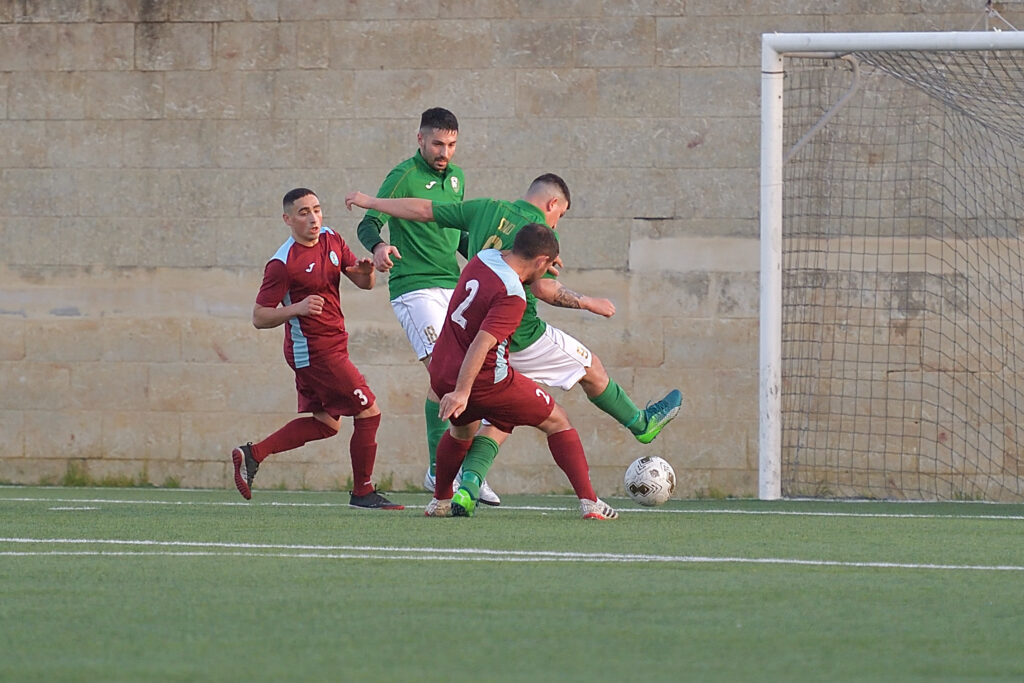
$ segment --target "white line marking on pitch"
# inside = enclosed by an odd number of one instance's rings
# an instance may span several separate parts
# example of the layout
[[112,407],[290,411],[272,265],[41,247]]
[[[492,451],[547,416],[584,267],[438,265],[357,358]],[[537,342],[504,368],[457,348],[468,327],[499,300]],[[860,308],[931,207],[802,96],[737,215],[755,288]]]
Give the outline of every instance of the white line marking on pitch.
[[[679,509],[658,507],[654,508],[616,508],[620,513],[712,515],[717,514],[734,515],[832,517],[910,519],[967,519],[1024,521],[1024,515],[956,514],[910,513],[884,513],[778,510],[744,510],[711,508],[707,509]],[[210,506],[247,507],[305,507],[350,508],[349,503],[315,502],[281,502],[277,501],[257,502],[233,501],[177,501],[83,498],[54,498],[8,497],[0,496],[0,502],[85,503],[120,505]],[[529,511],[552,512],[574,511],[578,508],[575,503],[565,506],[537,506],[529,505],[517,506],[504,504],[491,511]],[[424,505],[406,505],[407,509],[424,509]]]
[[[167,550],[114,551],[98,550],[66,551],[0,551],[0,556],[100,556],[123,557],[131,556],[210,557],[234,556],[300,559],[355,559],[544,562],[672,563],[683,564],[745,564],[890,569],[965,571],[1024,571],[1024,565],[977,565],[851,561],[807,560],[788,558],[760,558],[722,557],[540,551],[520,551],[471,548],[466,549],[363,546],[330,546],[107,539],[41,539],[12,537],[0,539],[0,543],[24,545],[97,545],[202,548],[215,548],[220,550],[171,551]],[[279,552],[254,552],[258,550]]]
[[48,509],[52,511],[66,511],[89,510],[97,510],[100,508],[92,506],[58,506],[56,507],[49,507]]

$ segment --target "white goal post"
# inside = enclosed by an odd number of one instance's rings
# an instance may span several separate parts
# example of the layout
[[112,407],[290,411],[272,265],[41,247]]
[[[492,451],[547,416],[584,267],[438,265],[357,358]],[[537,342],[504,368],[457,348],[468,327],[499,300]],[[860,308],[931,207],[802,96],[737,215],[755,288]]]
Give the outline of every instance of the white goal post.
[[[925,55],[942,55],[938,58],[926,57],[933,60],[924,66],[923,71],[933,75],[938,73],[940,80],[945,77],[944,71],[955,71],[960,67],[948,66],[951,54],[974,53],[968,59],[974,59],[976,64],[982,64],[982,69],[989,67],[989,56],[1006,51],[1024,51],[1024,32],[975,31],[971,32],[891,33],[845,33],[767,34],[762,35],[761,136],[760,191],[760,237],[761,247],[760,270],[760,348],[759,411],[759,463],[758,494],[761,499],[769,500],[791,495],[784,484],[784,447],[783,432],[784,428],[783,395],[785,388],[783,349],[783,280],[784,237],[789,228],[788,219],[784,219],[784,162],[787,154],[796,152],[796,148],[807,142],[811,145],[819,145],[818,150],[825,144],[823,131],[830,127],[830,118],[843,104],[844,90],[838,87],[829,90],[828,103],[836,106],[830,109],[818,102],[807,106],[808,111],[816,112],[818,123],[799,131],[784,131],[784,119],[786,103],[784,99],[785,83],[790,60],[800,61],[805,59],[832,60],[853,54],[870,57],[876,53],[892,53],[902,55],[917,53]],[[865,205],[873,201],[871,193],[882,186],[867,183],[890,181],[892,176],[898,176],[905,171],[900,170],[880,172],[873,170],[897,154],[898,149],[910,149],[911,143],[893,134],[891,149],[870,153],[870,142],[855,139],[852,148],[855,154],[863,153],[864,159],[862,169],[850,178],[868,178],[855,196],[820,199],[800,199],[801,202],[811,203],[815,201],[824,206],[824,213],[837,214],[844,206]],[[938,102],[938,106],[947,105],[959,116],[963,114],[964,102],[977,101],[981,110],[981,126],[988,130],[1000,127],[989,117],[988,90],[997,77],[984,75],[978,85],[977,95],[958,90],[961,84],[957,82],[949,93],[938,92],[935,85],[922,78],[915,72],[908,75],[896,73],[895,78],[912,89],[918,87],[928,99]],[[913,223],[920,216],[916,212],[926,200],[904,196],[901,187],[894,191],[886,190],[885,202],[905,203],[910,208],[906,214],[894,212],[880,218],[884,220],[896,221],[901,226],[911,223],[916,226],[899,233],[901,245],[916,244],[931,236],[916,231],[928,231],[934,229],[929,226],[941,220],[951,209],[941,207],[935,211],[940,220],[922,219],[921,223]],[[858,426],[851,429],[849,438],[851,442],[861,440],[868,445],[864,447],[865,459],[870,460],[876,456],[882,467],[891,469],[884,475],[889,482],[910,474],[893,474],[898,466],[894,461],[902,457],[915,459],[914,468],[922,467],[915,461],[921,454],[908,448],[905,453],[896,453],[905,446],[899,444],[892,446],[892,452],[886,453],[884,446],[878,448],[878,444],[894,443],[899,440],[890,434],[864,435]],[[911,255],[905,257],[909,261],[916,259],[921,262],[936,263],[927,259],[934,258],[934,250],[950,249],[955,242],[969,242],[975,250],[981,242],[987,244],[1003,239],[1006,233],[1001,233],[994,238],[988,233],[983,232],[965,237],[960,233],[938,236],[938,246],[923,247],[929,251],[923,256]],[[913,169],[910,173],[916,177],[927,176],[921,185],[937,186],[934,176],[941,174],[952,175],[948,167],[959,165],[959,159],[950,154],[949,159],[953,159],[958,163],[946,162],[947,157],[929,147],[922,145],[907,153],[915,159],[925,158],[929,163],[938,158],[938,166],[947,165],[947,170],[920,172]],[[977,485],[969,481],[965,483],[958,481],[951,486],[948,492],[936,494],[928,492],[904,495],[895,492],[894,497],[904,497],[909,499],[956,498],[965,497],[969,499],[990,499],[986,491],[979,491]],[[880,404],[882,399],[891,400],[895,389],[889,388],[883,397],[878,389],[865,389],[867,398],[860,397],[852,398],[832,397],[834,403],[848,402],[851,407],[848,416],[830,418],[834,423],[846,419],[851,425],[862,413],[860,408],[854,408],[853,403],[861,402],[867,405],[873,400]],[[870,259],[874,261],[903,257],[898,254],[895,258],[890,251],[884,256],[851,251],[842,257],[819,255],[817,277],[828,279],[833,264],[844,258]],[[998,435],[999,443],[995,450],[1002,448],[1001,457],[1012,464],[1003,463],[992,466],[1022,470],[1013,472],[1012,476],[1024,475],[1024,470],[1015,459],[1020,452],[1015,445],[1011,448],[1011,435],[1002,433]],[[876,237],[878,233],[868,233],[866,238],[857,235],[852,237],[833,232],[823,231],[822,236],[814,235],[805,239],[816,244],[829,241],[857,243],[858,247]],[[860,493],[841,493],[846,489],[828,482],[827,474],[819,486],[826,492],[822,495],[840,497],[859,497]],[[984,276],[989,287],[995,289],[1001,287],[1013,289],[1015,284],[1002,273],[992,276]],[[969,473],[966,478],[981,476],[979,472],[989,479],[1010,476],[1005,473],[992,474],[991,469],[968,464]],[[908,267],[897,276],[904,279],[919,277],[927,280],[930,266],[924,267]],[[928,420],[922,419],[918,409],[912,409],[914,428],[918,432],[933,429],[923,423]],[[964,381],[973,381],[979,370],[971,364],[985,364],[985,359],[978,361],[964,361],[969,366],[964,372],[964,376],[971,375]],[[936,191],[949,196],[960,192],[956,178],[951,176],[949,182],[952,189],[944,190],[940,188]],[[958,359],[937,363],[929,361],[924,363],[925,371],[913,369],[913,373],[929,372],[936,365],[959,363]],[[1024,216],[1011,216],[1005,223],[1011,226],[1015,224],[1024,232]],[[875,230],[882,221],[876,221],[876,214],[882,213],[877,206],[871,206],[868,211]],[[1011,159],[1005,177],[1012,179],[1018,168],[1016,159]],[[818,169],[829,167],[832,162],[825,156],[819,156],[815,162],[819,164]],[[917,394],[929,394],[930,388],[908,387],[905,392]],[[944,286],[942,282],[930,281],[924,285],[932,291],[939,290]],[[954,428],[950,433],[942,432],[938,438],[955,440],[959,437]],[[889,497],[883,488],[864,494],[870,497]],[[1007,498],[996,494],[993,499],[1014,499],[1017,494],[1024,494],[1024,491],[1010,490]],[[978,204],[999,204],[999,200],[990,198],[985,190],[986,196],[979,200]],[[945,408],[933,408],[928,402],[923,409],[926,418],[933,412]],[[873,330],[865,328],[859,333],[864,336],[879,335],[879,328]],[[872,419],[880,423],[885,419],[895,420],[898,416],[875,415]],[[968,218],[962,219],[963,223],[977,223],[981,219],[972,213]],[[992,431],[992,424],[987,423],[980,426],[972,423],[971,428]],[[998,400],[1003,404],[1015,402],[1016,393]],[[957,278],[971,278],[950,272],[946,277],[950,283]],[[851,224],[866,221],[860,217],[851,217],[846,221]],[[960,450],[969,450],[968,445],[963,448],[953,445],[957,457],[961,456]],[[981,165],[987,167],[994,165],[990,157],[986,157]],[[855,81],[848,94],[853,94],[858,76],[855,72],[851,77]],[[985,253],[978,260],[993,260],[997,258]],[[997,303],[988,307],[1010,308],[1010,304]],[[967,334],[960,327],[952,332],[954,340],[959,333]],[[997,336],[1008,339],[1013,334],[1000,331]],[[816,375],[815,380],[819,385],[829,382]],[[1024,86],[1015,83],[1008,86],[1020,91]],[[954,144],[959,134],[952,135],[939,133],[952,139]],[[959,294],[947,294],[943,291],[941,295],[956,299]],[[790,149],[784,149],[786,137],[790,139]],[[938,383],[950,381],[955,383],[959,379],[949,380],[939,378]],[[830,461],[836,458],[832,453],[823,458]],[[887,276],[889,289],[893,288],[891,276]],[[976,298],[972,290],[969,296],[964,293],[963,298]],[[877,106],[878,97],[869,102],[871,106]],[[1003,432],[1013,431],[1013,426],[1005,426]],[[836,325],[849,323],[846,319],[839,322],[831,321]],[[921,477],[920,471],[915,470],[915,480]],[[873,128],[883,128],[877,122],[878,114]],[[860,181],[843,181],[847,184],[853,185]],[[829,187],[840,183],[828,180]],[[896,328],[897,324],[889,321],[890,328]],[[1007,485],[1000,484],[1002,491],[1007,491]],[[952,115],[937,115],[936,120]],[[912,324],[910,334],[919,334],[914,329]],[[985,418],[978,418],[975,422],[984,423]],[[969,393],[975,389],[969,388],[961,391]],[[899,482],[893,484],[894,490],[899,488]],[[1000,219],[1000,230],[1006,227]],[[1005,239],[1015,239],[1017,235],[1011,235]],[[881,279],[881,275],[871,275],[875,279]],[[868,385],[866,380],[861,382],[862,387]],[[995,144],[994,149],[1006,149]],[[1007,383],[1005,377],[1001,375],[1003,384]],[[906,437],[902,437],[904,445],[908,442]],[[872,453],[871,448],[875,448],[880,452]],[[884,71],[888,68],[883,65],[879,70]],[[921,305],[923,310],[928,307],[926,303]],[[855,132],[854,136],[868,134]],[[991,278],[995,278],[997,284],[992,284]],[[797,491],[796,495],[809,495]],[[959,352],[950,352],[951,357]],[[947,300],[946,306],[953,308]],[[1016,186],[1007,185],[1011,190]],[[840,462],[839,468],[846,467]],[[856,486],[851,490],[860,491]],[[955,260],[965,260],[957,256]],[[794,138],[800,138],[793,144]],[[1023,73],[1019,80],[1024,80]],[[876,178],[872,173],[879,173]],[[901,384],[899,391],[904,391]],[[996,374],[1006,371],[998,370]],[[918,127],[925,128],[923,123]],[[1005,107],[1001,102],[998,106]],[[829,449],[835,444],[830,443]],[[910,418],[904,418],[905,423]],[[994,429],[999,430],[998,424]],[[864,126],[865,130],[871,126]],[[926,322],[925,327],[931,324]]]

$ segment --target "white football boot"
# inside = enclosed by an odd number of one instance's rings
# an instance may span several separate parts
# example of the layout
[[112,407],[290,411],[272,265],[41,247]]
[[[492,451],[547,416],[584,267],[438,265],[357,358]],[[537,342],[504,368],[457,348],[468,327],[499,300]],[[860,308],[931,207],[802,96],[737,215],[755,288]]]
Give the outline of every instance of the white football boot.
[[599,499],[595,500],[584,499],[580,499],[580,503],[581,515],[583,519],[610,520],[618,518],[618,512],[604,502]]
[[485,479],[481,483],[479,493],[479,502],[491,506],[499,506],[501,502],[499,497],[491,488]]
[[430,517],[451,517],[451,499],[439,500],[433,497],[426,507],[425,512],[425,516]]
[[[434,494],[435,488],[436,476],[430,473],[429,468],[425,474],[423,485],[425,490]],[[453,491],[458,490],[461,482],[461,469],[453,481]],[[500,504],[500,499],[497,503],[487,503],[495,505]],[[492,493],[497,500],[497,496]]]

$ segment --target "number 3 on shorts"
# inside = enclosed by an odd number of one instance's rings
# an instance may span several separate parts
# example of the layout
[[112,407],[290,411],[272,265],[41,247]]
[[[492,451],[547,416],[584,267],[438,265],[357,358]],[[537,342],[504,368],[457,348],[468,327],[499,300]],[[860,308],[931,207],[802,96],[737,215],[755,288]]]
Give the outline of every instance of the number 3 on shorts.
[[359,401],[360,405],[364,406],[368,404],[368,399],[364,392],[360,389],[355,389],[353,392]]

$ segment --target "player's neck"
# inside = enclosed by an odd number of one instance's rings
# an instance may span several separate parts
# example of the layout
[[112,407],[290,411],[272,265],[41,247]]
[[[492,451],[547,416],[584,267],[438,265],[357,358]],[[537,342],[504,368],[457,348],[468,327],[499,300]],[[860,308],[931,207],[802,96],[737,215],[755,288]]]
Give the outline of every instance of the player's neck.
[[516,272],[521,282],[525,282],[526,278],[532,273],[532,263],[516,256],[512,251],[502,253],[502,258],[506,264]]

